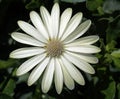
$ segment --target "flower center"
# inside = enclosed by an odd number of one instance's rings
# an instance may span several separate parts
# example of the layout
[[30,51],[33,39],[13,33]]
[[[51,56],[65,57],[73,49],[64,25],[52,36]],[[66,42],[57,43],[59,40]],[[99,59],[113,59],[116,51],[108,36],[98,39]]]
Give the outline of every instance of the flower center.
[[62,56],[62,54],[64,50],[64,48],[62,42],[61,42],[58,40],[51,40],[47,43],[46,47],[46,51],[48,56],[55,57],[59,57],[61,54]]

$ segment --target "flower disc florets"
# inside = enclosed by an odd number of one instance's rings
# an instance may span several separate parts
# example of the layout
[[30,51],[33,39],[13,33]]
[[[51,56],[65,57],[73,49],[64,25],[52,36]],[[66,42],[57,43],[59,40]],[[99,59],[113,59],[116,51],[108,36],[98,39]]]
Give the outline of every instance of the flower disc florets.
[[60,41],[56,39],[53,39],[49,41],[48,42],[46,45],[46,52],[48,56],[53,57],[60,57],[58,56],[62,55],[63,51],[64,51],[64,47],[61,41]]

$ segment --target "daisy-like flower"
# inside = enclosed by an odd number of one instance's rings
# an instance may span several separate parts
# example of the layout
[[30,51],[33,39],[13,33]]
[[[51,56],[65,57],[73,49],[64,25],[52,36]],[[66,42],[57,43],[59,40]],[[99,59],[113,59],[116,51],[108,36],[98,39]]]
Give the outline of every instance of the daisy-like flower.
[[85,22],[81,23],[82,17],[82,13],[80,12],[72,16],[72,8],[67,8],[60,16],[60,11],[59,4],[55,2],[52,9],[50,14],[46,8],[42,6],[40,8],[40,15],[34,11],[30,11],[30,19],[34,26],[26,22],[22,21],[18,21],[19,26],[26,34],[18,32],[13,32],[11,35],[13,39],[21,43],[25,44],[30,45],[29,47],[21,48],[18,49],[10,53],[10,57],[13,58],[18,58],[18,59],[31,57],[30,58],[22,64],[17,70],[16,74],[19,76],[24,74],[32,70],[28,79],[28,85],[30,86],[36,82],[43,73],[42,79],[41,86],[43,92],[46,93],[48,92],[50,88],[53,81],[54,81],[57,93],[60,94],[62,90],[63,86],[63,82],[65,84],[68,89],[72,90],[75,86],[75,82],[76,82],[81,85],[84,85],[85,83],[84,79],[82,75],[79,70],[79,69],[85,72],[90,74],[94,74],[95,72],[94,68],[88,63],[90,63],[94,64],[98,62],[98,59],[94,56],[92,54],[100,52],[100,48],[97,47],[93,45],[91,45],[97,41],[98,41],[99,37],[95,35],[83,37],[81,37],[89,28],[91,24],[91,20],[86,20]]

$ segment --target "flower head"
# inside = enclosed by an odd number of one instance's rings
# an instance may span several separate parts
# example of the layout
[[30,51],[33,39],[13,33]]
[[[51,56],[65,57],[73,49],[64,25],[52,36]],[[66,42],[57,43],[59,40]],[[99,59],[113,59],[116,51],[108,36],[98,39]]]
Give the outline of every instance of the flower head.
[[12,38],[17,41],[24,44],[30,45],[29,47],[21,48],[18,49],[10,53],[10,57],[13,58],[30,58],[22,64],[17,70],[16,74],[19,76],[24,74],[32,70],[32,71],[28,79],[28,85],[30,86],[36,82],[43,73],[42,79],[41,86],[43,92],[46,93],[48,92],[50,88],[53,81],[54,81],[57,93],[60,94],[62,90],[63,86],[63,82],[65,84],[68,89],[72,90],[75,86],[74,82],[76,82],[81,85],[84,85],[85,83],[84,79],[82,75],[78,69],[90,74],[94,74],[96,72],[93,68],[90,64],[90,63],[94,64],[98,62],[98,59],[94,56],[92,54],[100,52],[100,49],[92,44],[98,41],[99,37],[95,35],[83,37],[81,37],[89,28],[91,24],[91,20],[86,20],[85,22],[81,23],[82,17],[82,13],[80,12],[72,16],[72,8],[67,8],[60,16],[60,11],[59,4],[55,2],[50,15],[49,13],[45,7],[41,6],[40,9],[40,15],[34,11],[30,12],[30,19],[34,26],[26,22],[22,21],[18,21],[18,23],[19,27],[26,33],[14,32],[11,34]]

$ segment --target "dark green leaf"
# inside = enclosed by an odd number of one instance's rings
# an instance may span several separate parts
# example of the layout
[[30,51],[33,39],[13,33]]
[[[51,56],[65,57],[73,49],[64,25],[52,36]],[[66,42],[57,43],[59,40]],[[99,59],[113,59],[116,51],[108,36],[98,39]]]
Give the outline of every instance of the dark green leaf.
[[14,65],[16,62],[16,60],[10,59],[6,60],[8,61],[2,60],[0,60],[0,69],[4,69]]
[[55,99],[57,98],[47,95],[42,95],[42,99]]
[[106,51],[109,52],[113,52],[111,51],[115,50],[116,41],[113,40],[107,44],[106,47]]
[[85,2],[87,0],[62,0],[60,1],[71,3],[76,3]]
[[[25,73],[27,74],[22,75],[19,77],[17,82],[18,84],[22,82],[26,82],[29,76],[29,73]],[[15,73],[16,73],[16,72],[15,71]]]
[[[23,95],[20,97],[18,98],[23,99],[34,99],[30,96],[32,96],[32,92],[28,92],[30,93],[27,93]],[[36,99],[38,99],[37,97]]]
[[11,96],[14,94],[14,89],[16,85],[14,80],[12,79],[10,79],[4,89],[3,92],[4,93]]
[[114,64],[117,68],[120,68],[120,59],[115,57],[112,57]]
[[118,99],[120,99],[120,82],[117,86],[118,94]]
[[33,0],[25,6],[26,8],[27,9],[32,10],[36,8],[39,8],[40,7],[40,3],[39,0]]
[[108,27],[106,31],[106,37],[107,43],[112,42],[110,41],[115,40],[120,37],[120,16],[117,16],[113,21],[108,24]]
[[13,98],[5,94],[0,94],[0,99],[13,99]]
[[114,12],[115,11],[120,10],[120,1],[118,0],[106,0],[103,6],[103,9],[105,13],[109,13],[110,14]]
[[103,99],[114,99],[115,97],[116,90],[115,81],[111,81],[109,84],[108,88],[102,91],[102,92],[105,96],[105,98]]
[[87,0],[86,3],[87,8],[91,11],[97,11],[97,9],[101,10],[101,8],[100,8],[103,3],[103,0]]

